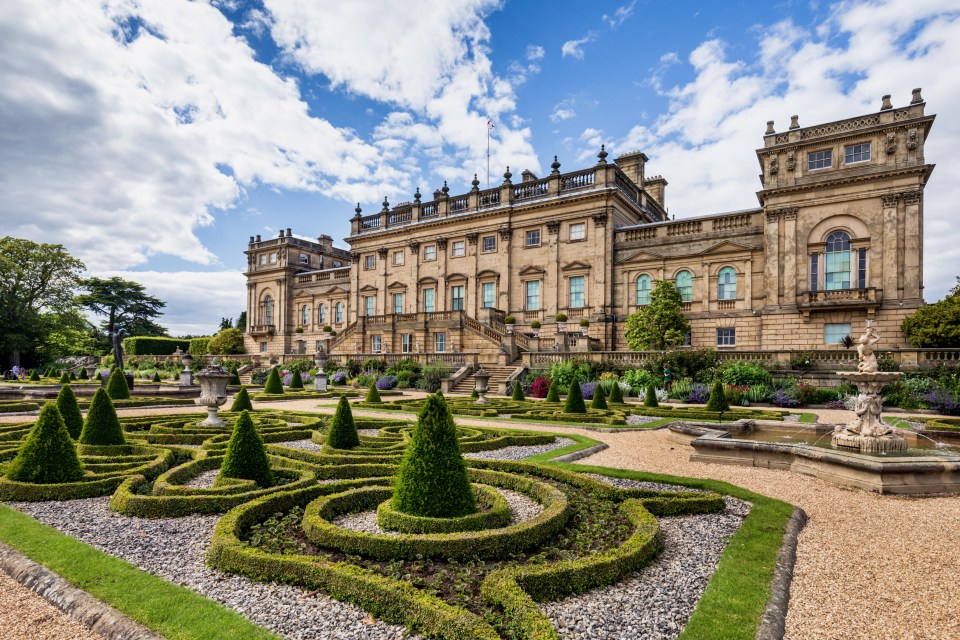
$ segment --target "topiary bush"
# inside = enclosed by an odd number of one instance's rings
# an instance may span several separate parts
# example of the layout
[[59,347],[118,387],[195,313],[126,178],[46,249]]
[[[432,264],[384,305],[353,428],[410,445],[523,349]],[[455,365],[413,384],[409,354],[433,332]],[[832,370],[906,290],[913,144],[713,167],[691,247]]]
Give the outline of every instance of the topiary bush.
[[220,469],[219,477],[251,480],[257,483],[262,488],[270,487],[273,483],[273,475],[266,452],[263,439],[255,427],[249,412],[245,410],[240,413],[227,446],[226,453]]
[[81,368],[78,377],[78,379],[83,380],[87,380],[89,379],[89,375],[87,372],[86,368]]
[[614,404],[623,404],[624,400],[619,382],[615,381],[611,388],[610,394],[608,400],[609,403]]
[[275,366],[270,372],[265,385],[264,390],[264,394],[283,394],[284,392],[282,383],[280,379],[278,370]]
[[593,397],[591,401],[590,407],[594,409],[600,409],[604,410],[609,409],[606,400],[606,396],[602,385],[598,384],[595,388]]
[[656,394],[656,390],[654,384],[649,384],[646,388],[646,392],[644,402],[644,406],[651,407],[658,407],[659,405]]
[[39,375],[36,370],[32,370],[30,376],[29,375],[29,380],[35,382],[39,382],[41,379]]
[[722,381],[718,378],[715,382],[708,401],[707,406],[708,411],[722,412],[729,411],[730,407],[725,394]]
[[345,395],[341,395],[334,415],[330,425],[326,443],[331,447],[338,449],[352,449],[360,444],[359,437],[348,399]]
[[130,393],[124,373],[118,369],[114,369],[107,384],[106,389],[107,394],[114,400],[124,400],[130,398]]
[[293,389],[300,390],[304,389],[303,379],[302,378],[299,370],[295,369],[292,373],[289,388],[293,390]]
[[372,403],[383,403],[375,383],[370,385],[367,395],[366,394],[365,402]]
[[518,379],[514,381],[512,394],[511,399],[515,401],[525,401],[525,397],[523,391],[523,386],[521,380]]
[[162,381],[158,372],[155,372],[151,378],[151,382],[155,383],[159,383]]
[[95,381],[99,383],[103,381],[102,373],[98,371],[94,379],[95,379]]
[[6,475],[9,480],[39,484],[56,484],[80,481],[84,474],[77,452],[60,412],[54,404],[46,404],[41,410],[37,420],[31,429],[25,442],[8,468]]
[[560,403],[560,397],[558,389],[556,382],[551,382],[545,399],[546,402],[556,403]]
[[120,445],[125,444],[125,438],[110,396],[104,388],[97,390],[93,397],[78,442],[89,445]]
[[395,510],[417,516],[450,518],[462,516],[476,512],[476,503],[458,443],[456,427],[451,414],[442,396],[432,394],[426,398],[411,437],[410,443],[401,462],[391,504]]
[[228,385],[242,385],[239,375],[238,366],[234,365],[229,369],[230,377],[228,380]]
[[580,387],[579,381],[574,377],[571,381],[564,408],[564,413],[578,413],[582,414],[586,413],[586,407]]
[[246,387],[242,387],[235,396],[232,404],[230,408],[230,412],[253,411],[252,402]]
[[71,382],[70,377],[68,373],[67,372],[63,372],[60,377],[59,382],[59,384],[67,385]]
[[72,389],[67,385],[61,388],[56,400],[56,405],[60,413],[70,437],[75,440],[79,438],[83,427],[83,418],[75,395]]

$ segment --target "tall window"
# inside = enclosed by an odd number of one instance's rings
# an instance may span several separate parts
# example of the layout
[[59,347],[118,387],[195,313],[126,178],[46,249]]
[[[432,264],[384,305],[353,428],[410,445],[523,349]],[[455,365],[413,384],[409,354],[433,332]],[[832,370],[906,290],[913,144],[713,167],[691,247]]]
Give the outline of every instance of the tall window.
[[382,336],[378,335],[374,335],[372,338],[372,353],[381,353],[382,347]]
[[569,240],[572,241],[585,240],[585,223],[574,223],[569,225]]
[[376,256],[371,254],[365,257],[365,269],[370,270],[375,269],[376,263]]
[[272,265],[273,264],[277,262],[277,252],[273,252],[269,254],[269,261]]
[[435,333],[435,343],[434,347],[435,352],[441,353],[446,351],[446,333]]
[[825,290],[834,290],[849,289],[851,284],[851,245],[849,233],[841,231],[835,231],[827,238],[825,258]]
[[435,312],[435,289],[431,288],[423,289],[423,308],[424,312],[430,313]]
[[716,328],[717,338],[716,346],[725,347],[736,346],[736,328]]
[[528,230],[526,233],[526,246],[536,246],[540,245],[541,239],[541,232],[539,228],[535,230]]
[[375,315],[375,296],[364,296],[364,300],[365,316],[371,316]]
[[858,261],[857,268],[857,276],[858,288],[867,288],[867,248],[857,250]]
[[402,334],[401,339],[401,353],[411,353],[412,349],[413,334]]
[[832,150],[823,150],[825,151],[810,152],[808,155],[808,170],[814,170],[832,167]]
[[268,349],[268,343],[264,341],[265,342],[260,342],[260,352],[262,353],[266,353]]
[[540,310],[540,281],[527,281],[525,284],[525,310],[531,311]]
[[817,291],[819,287],[819,263],[820,253],[812,253],[810,256],[810,291]]
[[723,267],[718,274],[718,300],[736,300],[736,271],[731,267]]
[[871,157],[871,150],[870,143],[858,144],[845,146],[844,153],[844,160],[845,164],[869,161]]
[[482,283],[481,287],[482,291],[482,307],[487,308],[491,308],[495,306],[495,283]]
[[260,254],[259,259],[259,264],[264,266],[267,262],[267,254]]
[[273,325],[273,301],[272,296],[268,295],[264,298],[263,317],[263,324],[268,325]]
[[405,255],[404,250],[397,250],[393,252],[393,265],[404,265],[404,259]]
[[692,274],[688,271],[684,270],[676,273],[675,285],[681,295],[682,302],[692,302]]
[[637,305],[646,305],[650,304],[650,296],[652,288],[652,277],[646,273],[638,277],[636,284],[636,301]]
[[436,245],[428,245],[424,247],[424,261],[429,261],[436,260],[436,252],[437,250]]
[[585,305],[585,276],[574,276],[569,279],[569,308],[583,308]]
[[465,241],[454,241],[452,244],[452,257],[461,257],[465,255]]
[[496,251],[496,236],[485,236],[482,240],[482,248],[483,252],[491,252]]
[[836,344],[842,339],[851,335],[851,323],[826,323],[824,326],[824,344]]
[[451,287],[451,303],[452,301],[451,310],[464,310],[464,291],[465,287],[461,285],[462,286],[455,286]]
[[334,317],[335,323],[343,323],[343,316],[344,306],[342,302],[337,302],[335,306],[335,310]]
[[404,311],[404,293],[393,293],[393,314],[402,314]]
[[322,303],[317,306],[317,320],[318,324],[323,325],[326,321],[325,308],[325,304]]
[[310,305],[304,305],[301,310],[301,320],[300,325],[309,325],[310,321]]

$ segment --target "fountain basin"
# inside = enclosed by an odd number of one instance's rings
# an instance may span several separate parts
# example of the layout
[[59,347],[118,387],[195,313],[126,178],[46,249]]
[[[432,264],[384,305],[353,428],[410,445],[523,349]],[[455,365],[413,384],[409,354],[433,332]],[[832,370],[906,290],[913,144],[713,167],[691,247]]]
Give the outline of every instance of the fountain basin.
[[[690,461],[778,469],[820,478],[841,485],[886,494],[916,495],[960,492],[960,453],[955,451],[911,448],[901,453],[872,455],[833,448],[828,444],[817,446],[804,439],[791,441],[778,437],[798,433],[797,428],[791,429],[775,424],[729,425],[732,429],[720,428],[714,423],[687,423],[670,425],[675,438],[688,442],[694,450]],[[828,442],[834,426],[820,424],[819,428],[803,429],[813,440],[822,439]],[[907,431],[903,436],[916,447],[917,435]]]

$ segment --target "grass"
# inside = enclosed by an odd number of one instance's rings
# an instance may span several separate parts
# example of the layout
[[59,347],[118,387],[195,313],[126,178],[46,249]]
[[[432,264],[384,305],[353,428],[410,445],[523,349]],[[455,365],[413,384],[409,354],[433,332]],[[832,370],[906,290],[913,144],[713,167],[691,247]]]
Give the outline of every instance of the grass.
[[799,422],[804,423],[816,423],[818,418],[817,414],[806,412],[800,414]]
[[127,562],[108,555],[0,503],[0,540],[61,576],[76,587],[85,591],[170,640],[214,640],[220,638],[230,638],[234,640],[277,640],[277,636],[255,625],[239,614],[227,609],[187,588],[178,586],[143,571]]

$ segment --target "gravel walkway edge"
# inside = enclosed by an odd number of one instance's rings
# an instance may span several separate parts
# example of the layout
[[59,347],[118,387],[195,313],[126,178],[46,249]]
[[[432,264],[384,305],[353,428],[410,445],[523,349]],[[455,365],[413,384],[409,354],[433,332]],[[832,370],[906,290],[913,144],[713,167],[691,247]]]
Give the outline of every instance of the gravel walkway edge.
[[609,448],[609,444],[601,443],[590,447],[551,459],[550,462],[573,462],[584,458]]
[[798,538],[807,521],[807,514],[800,508],[795,506],[788,521],[777,560],[771,585],[771,592],[755,638],[757,640],[782,640],[786,631],[786,619],[790,596],[790,588],[797,556]]
[[33,561],[7,545],[0,543],[0,569],[20,584],[37,594],[59,610],[73,618],[108,640],[164,640],[163,636],[159,635],[84,591],[73,586],[66,579]]

